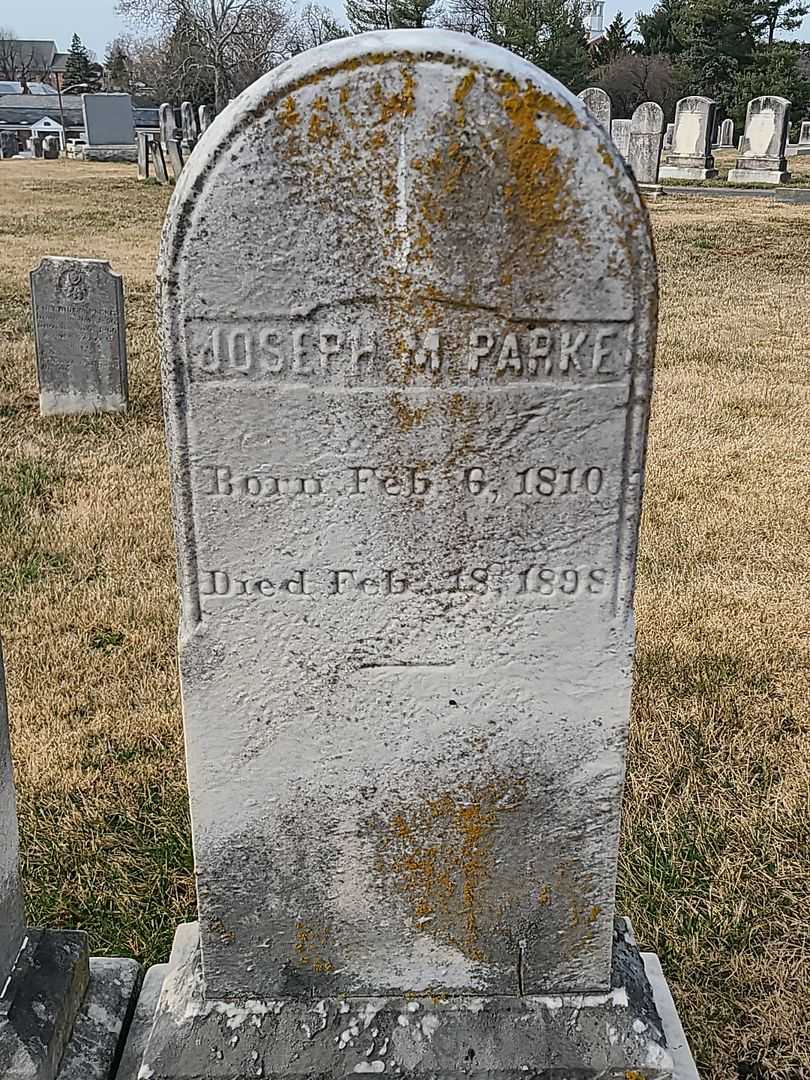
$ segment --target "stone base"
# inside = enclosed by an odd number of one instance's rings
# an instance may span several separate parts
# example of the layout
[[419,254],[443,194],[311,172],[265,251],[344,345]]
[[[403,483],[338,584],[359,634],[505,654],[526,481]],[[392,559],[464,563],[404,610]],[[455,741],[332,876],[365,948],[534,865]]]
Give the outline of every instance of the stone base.
[[133,959],[89,958],[86,935],[82,932],[29,930],[0,999],[0,1078],[10,1080],[112,1080],[122,1035],[126,1031],[137,994],[140,967]]
[[785,171],[735,168],[730,170],[728,174],[728,182],[742,185],[754,183],[771,184],[779,184],[786,183],[790,178],[790,174]]
[[696,181],[716,178],[719,172],[713,168],[694,168],[690,167],[666,165],[659,168],[659,179],[675,179],[694,180]]
[[105,146],[85,146],[81,151],[79,156],[85,161],[108,162],[116,162],[137,163],[137,147],[134,143],[132,146],[125,145]]
[[41,388],[39,397],[40,411],[40,416],[74,416],[101,413],[116,413],[127,412],[127,400],[117,395],[112,395],[107,398],[102,398],[96,394],[86,394],[63,392],[56,392]]
[[640,194],[645,198],[650,199],[655,199],[664,195],[665,194],[663,186],[660,184],[652,184],[640,183],[637,185]]
[[[614,937],[613,984],[610,992],[519,997],[432,997],[222,1001],[204,1000],[198,924],[186,924],[178,928],[167,973],[152,968],[146,977],[144,1008],[139,1002],[116,1080],[267,1080],[307,1076],[342,1077],[355,1073],[389,1073],[400,1077],[429,1078],[458,1076],[523,1080],[528,1073],[535,1080],[575,1080],[619,1078],[696,1080],[697,1075],[657,961],[651,955],[644,964],[625,920],[618,920]],[[155,1013],[151,1008],[161,979],[163,983]],[[670,1010],[668,1025],[659,1010]]]
[[794,145],[796,144],[786,146],[785,151],[785,157],[798,157],[810,155],[810,145]]

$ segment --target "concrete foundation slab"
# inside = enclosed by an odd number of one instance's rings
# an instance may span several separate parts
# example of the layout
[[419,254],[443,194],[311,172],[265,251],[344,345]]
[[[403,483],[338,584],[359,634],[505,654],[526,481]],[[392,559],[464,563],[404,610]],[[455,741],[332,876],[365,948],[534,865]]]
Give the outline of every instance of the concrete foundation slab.
[[[626,919],[616,922],[612,987],[608,993],[485,997],[344,998],[303,1001],[289,999],[216,1001],[205,999],[197,923],[179,927],[168,970],[150,969],[116,1080],[249,1080],[314,1075],[339,1077],[355,1073],[394,1073],[399,1077],[480,1076],[555,1078],[623,1078],[631,1071],[640,1078],[696,1080],[697,1075],[657,959],[650,954],[642,961]],[[145,1050],[141,1053],[150,1025],[149,1017],[159,983],[164,982]]]
[[126,1033],[138,995],[141,968],[135,960],[121,958],[98,957],[90,959],[90,975],[88,988],[76,1021],[58,1073],[58,1080],[112,1080],[117,1066],[121,1040]]
[[666,165],[661,167],[659,171],[659,179],[674,179],[696,180],[715,179],[718,175],[717,169],[683,167]]
[[137,163],[138,153],[137,145],[133,144],[131,147],[122,145],[106,146],[87,146],[82,149],[80,157],[85,161]]
[[784,171],[749,169],[740,169],[736,168],[729,171],[728,176],[729,182],[733,183],[748,184],[753,183],[776,184],[786,183],[790,178],[790,174]]
[[80,932],[28,930],[0,999],[0,1076],[5,1080],[53,1080],[61,1062],[89,983],[89,961],[86,935]]

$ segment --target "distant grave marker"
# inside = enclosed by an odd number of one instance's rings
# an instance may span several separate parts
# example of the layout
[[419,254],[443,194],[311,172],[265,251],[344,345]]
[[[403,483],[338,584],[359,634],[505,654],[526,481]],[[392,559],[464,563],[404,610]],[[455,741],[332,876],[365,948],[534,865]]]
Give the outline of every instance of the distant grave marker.
[[658,174],[661,179],[683,179],[702,180],[714,178],[718,175],[711,152],[717,105],[716,101],[700,96],[691,96],[679,100],[676,107],[674,135],[671,148]]
[[137,166],[138,168],[138,179],[143,180],[148,179],[150,174],[150,134],[144,131],[140,131],[137,136],[138,150]]
[[171,170],[175,180],[179,179],[183,169],[184,163],[182,152],[182,139],[177,127],[174,109],[170,104],[164,102],[159,111],[159,119],[162,141],[169,159]]
[[126,409],[128,392],[122,277],[111,271],[109,263],[97,260],[46,257],[30,275],[41,411],[43,415],[62,415],[101,411],[114,412]]
[[84,119],[86,142],[89,147],[133,146],[136,140],[131,96],[125,93],[82,94],[82,103]]
[[628,154],[628,164],[640,186],[649,188],[658,186],[659,163],[663,139],[664,115],[660,106],[654,102],[645,102],[638,106],[634,112],[631,121]]
[[786,99],[775,96],[764,96],[750,100],[747,110],[745,127],[735,168],[729,171],[728,180],[737,183],[759,183],[778,184],[786,182],[789,178],[785,156],[791,103]]
[[608,134],[611,130],[611,101],[607,92],[600,88],[594,87],[588,87],[578,95],[592,115]]
[[213,110],[211,106],[207,105],[203,105],[199,107],[199,127],[200,133],[204,133],[210,125],[213,119]]
[[187,154],[191,152],[196,144],[198,139],[197,119],[194,108],[191,102],[185,101],[181,107],[182,131],[182,144],[184,153]]
[[611,137],[623,160],[627,161],[629,152],[631,127],[633,123],[628,119],[614,119],[611,124]]

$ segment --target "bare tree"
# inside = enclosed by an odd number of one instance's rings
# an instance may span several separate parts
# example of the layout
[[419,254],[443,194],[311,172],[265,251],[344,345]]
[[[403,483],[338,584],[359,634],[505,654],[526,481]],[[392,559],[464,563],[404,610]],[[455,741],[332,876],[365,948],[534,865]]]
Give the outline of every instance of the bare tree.
[[662,55],[652,55],[626,54],[607,64],[595,69],[591,74],[592,84],[605,90],[611,98],[614,117],[630,117],[637,106],[647,100],[659,103],[667,117],[672,116],[678,99],[686,92],[684,73],[667,57]]
[[331,11],[314,3],[308,3],[297,18],[290,23],[286,37],[285,53],[290,57],[323,44],[349,35],[350,31],[337,20]]
[[143,30],[156,32],[161,41],[172,42],[175,53],[182,55],[182,65],[186,70],[209,71],[212,82],[215,108],[221,109],[233,95],[280,59],[287,16],[277,0],[119,0],[117,12]]
[[0,78],[11,81],[20,82],[23,94],[29,93],[29,81],[46,80],[51,70],[49,60],[30,43],[20,41],[14,31],[6,28],[0,28]]

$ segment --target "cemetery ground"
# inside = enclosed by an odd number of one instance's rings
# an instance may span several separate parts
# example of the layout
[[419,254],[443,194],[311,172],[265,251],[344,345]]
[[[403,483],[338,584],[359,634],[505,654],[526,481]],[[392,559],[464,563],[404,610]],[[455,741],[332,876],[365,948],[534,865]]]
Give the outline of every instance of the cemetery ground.
[[[670,196],[650,207],[661,275],[661,318],[636,599],[638,642],[618,910],[632,917],[641,945],[659,952],[703,1077],[748,1080],[801,1080],[810,1075],[810,1027],[806,999],[810,976],[810,872],[810,681],[806,650],[810,601],[810,504],[807,497],[810,391],[805,344],[810,215],[805,207],[755,200]],[[166,959],[175,924],[195,915],[175,650],[176,601],[154,312],[154,265],[168,191],[135,181],[133,166],[13,160],[2,164],[0,220],[6,271],[0,282],[0,621],[5,651],[30,924],[86,929],[95,954],[133,955],[148,963]],[[124,275],[130,374],[130,413],[66,419],[39,417],[27,274],[45,254],[103,258]]]

